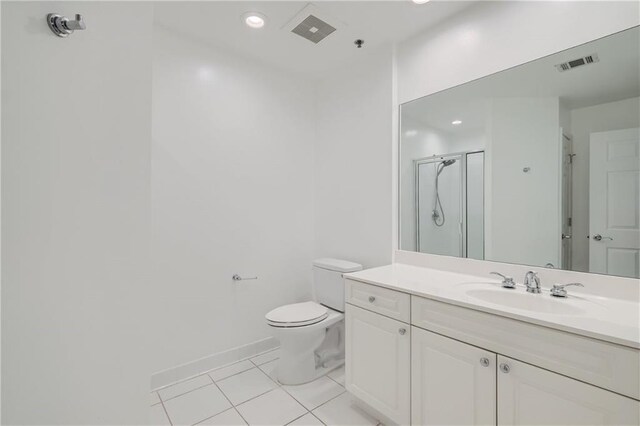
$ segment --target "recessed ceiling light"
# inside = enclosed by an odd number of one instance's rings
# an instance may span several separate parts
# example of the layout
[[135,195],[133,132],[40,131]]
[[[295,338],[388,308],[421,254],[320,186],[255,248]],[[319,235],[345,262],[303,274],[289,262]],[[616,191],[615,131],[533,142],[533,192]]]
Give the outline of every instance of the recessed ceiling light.
[[462,124],[462,121],[460,120],[455,120],[450,124],[455,125],[457,125],[455,126]]
[[416,4],[423,4],[428,2],[430,0],[411,0]]
[[243,20],[247,26],[251,27],[256,29],[264,27],[266,20],[265,16],[259,13],[255,12],[248,12],[243,15]]

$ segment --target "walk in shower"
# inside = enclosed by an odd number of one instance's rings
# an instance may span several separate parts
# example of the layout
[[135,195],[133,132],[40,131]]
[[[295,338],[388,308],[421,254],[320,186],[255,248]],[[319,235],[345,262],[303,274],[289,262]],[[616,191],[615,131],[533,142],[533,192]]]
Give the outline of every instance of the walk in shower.
[[415,189],[416,247],[419,252],[484,259],[484,151],[472,151],[439,155],[414,160],[415,180]]

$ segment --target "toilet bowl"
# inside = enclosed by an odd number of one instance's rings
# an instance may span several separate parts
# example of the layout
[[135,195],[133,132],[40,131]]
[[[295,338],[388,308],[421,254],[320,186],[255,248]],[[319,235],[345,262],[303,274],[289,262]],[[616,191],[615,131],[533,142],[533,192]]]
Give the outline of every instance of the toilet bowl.
[[344,287],[342,273],[362,270],[362,265],[335,259],[319,259],[314,262],[314,277],[313,284],[317,301],[309,301],[281,306],[267,313],[265,317],[274,337],[280,342],[280,356],[276,369],[276,376],[280,383],[290,385],[307,383],[344,364]]
[[[344,314],[327,308],[314,302],[305,302],[300,304],[286,305],[271,312],[266,316],[274,336],[280,343],[280,356],[276,373],[279,382],[283,384],[299,384],[309,382],[337,367],[341,366],[344,362],[344,352],[340,350],[343,345]],[[288,322],[271,320],[275,317],[282,319],[281,309],[298,310],[298,317],[292,316]],[[328,336],[332,336],[333,342],[326,342]],[[319,311],[323,311],[322,315],[316,315]],[[320,352],[321,346],[325,349]],[[309,312],[305,316],[304,311]]]

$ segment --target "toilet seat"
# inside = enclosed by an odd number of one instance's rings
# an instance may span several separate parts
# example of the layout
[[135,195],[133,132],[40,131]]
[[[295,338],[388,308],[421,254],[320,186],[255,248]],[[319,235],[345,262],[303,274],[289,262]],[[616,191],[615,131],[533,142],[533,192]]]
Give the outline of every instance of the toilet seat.
[[269,325],[276,327],[300,327],[315,324],[327,318],[329,314],[328,308],[315,302],[304,302],[302,303],[290,304],[279,307],[266,314],[266,318]]

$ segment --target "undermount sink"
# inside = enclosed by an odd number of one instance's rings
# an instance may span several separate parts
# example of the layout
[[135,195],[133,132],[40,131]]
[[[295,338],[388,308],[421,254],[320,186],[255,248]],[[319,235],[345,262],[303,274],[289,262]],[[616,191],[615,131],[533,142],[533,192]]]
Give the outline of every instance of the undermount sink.
[[485,288],[470,288],[466,289],[465,294],[470,297],[476,299],[489,303],[506,307],[535,312],[559,315],[577,315],[584,314],[586,310],[576,304],[574,300],[568,298],[566,299],[554,298],[548,294],[534,294],[525,292],[524,289],[486,288],[487,284],[477,284]]

